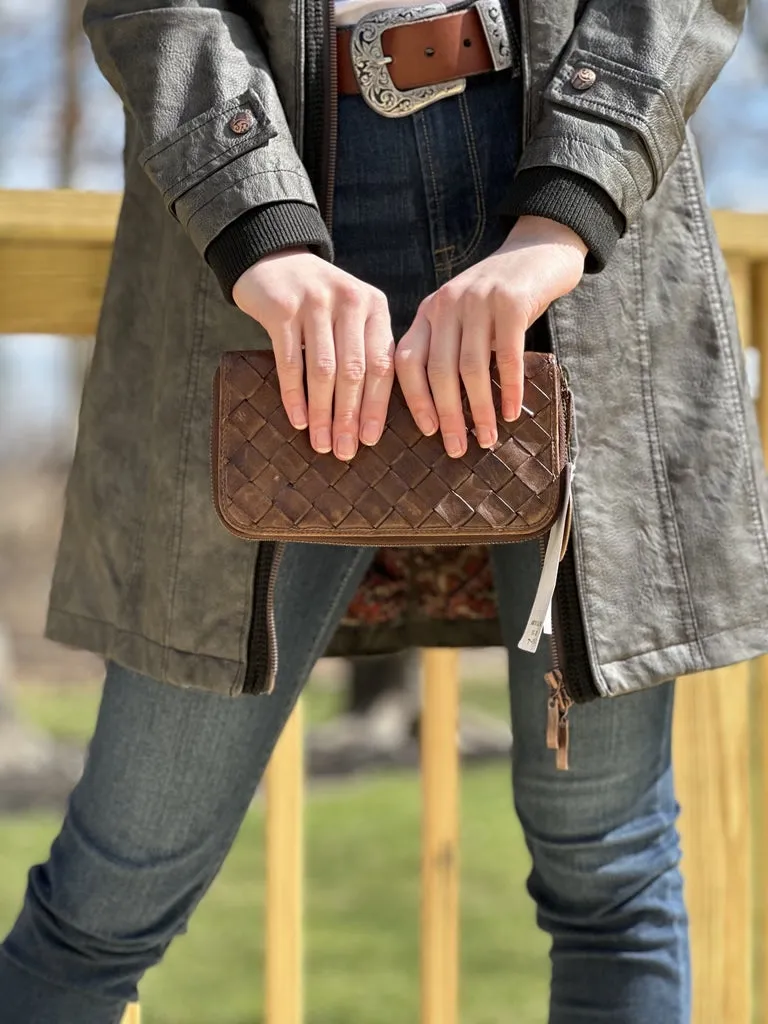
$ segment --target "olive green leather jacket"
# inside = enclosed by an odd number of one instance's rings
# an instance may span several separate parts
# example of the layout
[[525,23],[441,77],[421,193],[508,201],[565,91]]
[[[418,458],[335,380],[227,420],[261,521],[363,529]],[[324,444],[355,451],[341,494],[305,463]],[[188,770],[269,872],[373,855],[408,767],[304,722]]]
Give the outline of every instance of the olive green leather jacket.
[[[329,256],[331,6],[324,0],[89,0],[84,18],[97,60],[126,105],[125,196],[92,371],[88,380],[48,623],[49,636],[97,651],[159,679],[236,694],[247,679],[249,626],[259,629],[257,547],[229,537],[215,518],[210,498],[208,445],[211,378],[221,350],[267,346],[264,331],[229,302],[226,267],[212,267],[216,241],[243,223],[240,251],[248,258],[301,239]],[[525,88],[525,138],[519,173],[540,166],[574,173],[597,185],[620,213],[622,235],[603,271],[586,276],[575,292],[555,303],[547,315],[552,344],[568,371],[576,402],[577,458],[573,552],[584,646],[596,695],[613,695],[768,652],[768,542],[765,477],[727,278],[715,240],[686,123],[734,48],[747,5],[735,0],[521,0],[520,30]],[[254,127],[240,136],[227,128],[234,113],[248,108]],[[571,79],[580,67],[594,71],[592,86],[578,89]],[[313,549],[309,546],[290,571],[311,572]],[[466,634],[452,630],[452,642],[473,642],[469,623]]]

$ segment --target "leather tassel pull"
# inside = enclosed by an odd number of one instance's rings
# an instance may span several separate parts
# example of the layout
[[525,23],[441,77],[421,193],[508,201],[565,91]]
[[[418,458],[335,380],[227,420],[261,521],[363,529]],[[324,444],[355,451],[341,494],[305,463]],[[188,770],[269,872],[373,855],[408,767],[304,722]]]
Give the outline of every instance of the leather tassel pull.
[[547,729],[547,734],[546,738],[547,748],[551,750],[557,750],[559,739],[559,713],[556,702],[551,696],[548,702]]
[[556,669],[546,674],[545,679],[550,690],[548,709],[546,742],[548,749],[556,751],[556,766],[558,770],[569,770],[569,755],[570,733],[568,715],[573,702],[565,690],[564,681],[561,671]]
[[556,766],[558,770],[566,771],[569,770],[569,752],[570,730],[567,716],[562,718],[558,724],[558,735],[556,751]]

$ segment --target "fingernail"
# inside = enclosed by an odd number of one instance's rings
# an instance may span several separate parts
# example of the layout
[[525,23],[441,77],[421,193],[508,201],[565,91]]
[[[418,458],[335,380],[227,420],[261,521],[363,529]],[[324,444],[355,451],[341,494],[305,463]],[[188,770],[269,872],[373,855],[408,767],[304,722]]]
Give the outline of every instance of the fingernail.
[[313,443],[315,450],[321,453],[329,453],[332,449],[332,442],[330,430],[327,428],[320,428],[314,432]]
[[447,454],[452,457],[458,457],[462,455],[464,450],[460,438],[456,435],[447,435],[445,438],[445,446]]
[[438,428],[438,424],[429,416],[420,416],[417,422],[419,429],[427,436],[431,436],[437,432]]
[[355,454],[356,447],[353,436],[345,434],[339,436],[336,442],[335,453],[338,459],[346,461],[352,459]]
[[502,413],[503,417],[506,422],[514,422],[519,416],[519,412],[515,409],[513,405],[504,403]]
[[308,425],[306,413],[298,406],[291,411],[289,418],[294,428],[301,430],[305,429]]
[[495,432],[485,427],[479,427],[476,434],[478,443],[482,448],[491,448],[496,442]]
[[362,428],[360,438],[363,444],[374,446],[380,438],[381,432],[381,428],[377,422],[369,420],[365,422]]

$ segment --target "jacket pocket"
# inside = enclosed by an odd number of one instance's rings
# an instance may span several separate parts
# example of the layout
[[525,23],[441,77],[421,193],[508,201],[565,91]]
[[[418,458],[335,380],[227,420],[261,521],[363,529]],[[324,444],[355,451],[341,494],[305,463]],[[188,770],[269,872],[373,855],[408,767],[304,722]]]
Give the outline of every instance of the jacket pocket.
[[657,184],[678,152],[685,135],[685,124],[682,112],[659,78],[586,50],[574,49],[565,56],[543,96],[551,102],[630,129],[641,137],[649,156]]
[[174,206],[179,197],[199,184],[222,167],[243,154],[265,145],[278,134],[255,90],[249,89],[235,97],[231,98],[184,123],[167,136],[143,150],[139,155],[139,163],[162,194],[170,213],[175,214]]

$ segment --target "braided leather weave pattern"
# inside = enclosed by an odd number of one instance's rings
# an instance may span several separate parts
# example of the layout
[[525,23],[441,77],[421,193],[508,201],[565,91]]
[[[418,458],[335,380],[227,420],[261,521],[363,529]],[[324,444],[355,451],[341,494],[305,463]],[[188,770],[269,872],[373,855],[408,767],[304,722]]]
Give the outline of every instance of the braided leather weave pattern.
[[[302,540],[326,543],[421,545],[523,540],[546,533],[556,517],[560,501],[560,474],[567,456],[562,376],[551,354],[525,353],[524,411],[517,421],[508,424],[498,415],[499,441],[493,450],[481,449],[470,431],[466,456],[458,460],[447,457],[440,436],[425,437],[415,425],[397,384],[394,389],[384,434],[375,448],[362,446],[349,464],[337,460],[333,454],[318,454],[311,448],[306,431],[295,431],[283,410],[272,352],[225,352],[215,381],[212,459],[214,502],[222,521],[235,535],[262,540]],[[500,408],[500,390],[495,367],[492,374],[497,414]],[[465,400],[468,427],[472,423]]]

